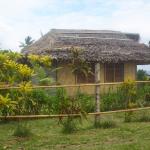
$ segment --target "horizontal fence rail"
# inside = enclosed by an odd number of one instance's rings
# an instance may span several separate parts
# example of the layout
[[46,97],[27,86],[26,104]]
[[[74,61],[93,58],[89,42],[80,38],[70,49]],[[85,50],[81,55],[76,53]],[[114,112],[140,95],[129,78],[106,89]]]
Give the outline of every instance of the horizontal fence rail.
[[[125,82],[113,82],[111,83],[98,83],[84,84],[77,84],[63,85],[56,85],[44,86],[34,85],[28,88],[32,89],[45,88],[58,88],[73,87],[77,87],[92,86],[98,86],[113,85],[120,85],[124,83]],[[0,90],[13,89],[19,89],[22,87],[16,86],[4,85],[0,85]],[[150,83],[150,81],[135,81],[135,83],[138,83],[136,84],[141,83]]]
[[[80,114],[58,114],[56,115],[24,115],[8,116],[0,116],[0,120],[11,120],[15,121],[20,120],[26,120],[39,119],[54,118],[68,117],[69,116],[75,117],[79,117],[82,115]],[[150,107],[142,107],[144,108],[139,108],[127,109],[119,110],[111,111],[101,112],[87,113],[87,115],[104,115],[116,113],[128,112],[132,112],[146,110],[150,109]]]

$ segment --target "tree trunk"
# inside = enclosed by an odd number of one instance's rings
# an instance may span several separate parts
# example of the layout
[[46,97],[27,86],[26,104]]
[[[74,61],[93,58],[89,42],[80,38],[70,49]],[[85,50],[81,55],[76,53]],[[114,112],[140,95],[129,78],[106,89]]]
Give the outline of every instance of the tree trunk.
[[[95,112],[100,112],[100,85],[96,85],[95,88]],[[95,66],[95,83],[100,83],[100,63],[96,63]],[[100,115],[95,115],[95,125],[98,125],[100,122]]]

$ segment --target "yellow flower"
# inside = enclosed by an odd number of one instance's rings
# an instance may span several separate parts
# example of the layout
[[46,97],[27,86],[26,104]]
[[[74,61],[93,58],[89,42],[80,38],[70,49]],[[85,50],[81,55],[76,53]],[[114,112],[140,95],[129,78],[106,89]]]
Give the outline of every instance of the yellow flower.
[[33,75],[34,71],[26,65],[20,64],[18,64],[18,70],[19,74],[23,77],[31,77]]
[[19,84],[20,90],[21,92],[26,93],[33,91],[32,90],[32,86],[31,82],[22,82]]
[[15,61],[11,60],[9,60],[9,59],[5,61],[4,66],[9,69],[17,69],[17,63]]
[[49,56],[44,56],[44,55],[40,57],[39,62],[44,65],[46,66],[50,66],[51,64],[51,57]]
[[10,58],[8,56],[4,54],[0,54],[0,62],[4,62]]
[[9,95],[8,93],[5,97],[1,95],[0,96],[0,108],[6,107],[9,108],[16,108],[14,107],[18,104],[17,103],[16,101],[12,101],[9,97]]
[[39,55],[32,55],[32,54],[28,56],[29,60],[30,60],[34,62],[40,61],[38,60],[40,59]]
[[43,55],[41,56],[42,55],[38,56],[40,55],[34,55],[32,54],[28,56],[29,60],[34,63],[39,63],[44,65],[45,66],[49,67],[51,64],[52,57]]

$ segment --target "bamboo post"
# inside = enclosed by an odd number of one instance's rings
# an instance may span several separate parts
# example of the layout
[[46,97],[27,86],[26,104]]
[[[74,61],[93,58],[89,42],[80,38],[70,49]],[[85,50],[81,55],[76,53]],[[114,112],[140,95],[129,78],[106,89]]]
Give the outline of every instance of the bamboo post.
[[[96,113],[100,112],[100,85],[96,85],[95,88],[95,112],[98,112]],[[95,83],[98,84],[100,83],[100,63],[96,63],[95,66]],[[100,114],[96,115],[95,116],[95,125],[98,125],[100,121]]]

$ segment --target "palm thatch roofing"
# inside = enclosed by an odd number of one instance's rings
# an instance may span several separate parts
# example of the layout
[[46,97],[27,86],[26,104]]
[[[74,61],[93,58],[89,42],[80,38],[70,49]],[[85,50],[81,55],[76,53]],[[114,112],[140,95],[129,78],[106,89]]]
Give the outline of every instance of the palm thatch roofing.
[[147,45],[140,43],[139,42],[140,38],[139,34],[125,33],[117,31],[101,30],[79,30],[59,29],[53,29],[45,35],[43,36],[37,41],[31,45],[23,49],[23,54],[28,54],[51,55],[54,59],[59,60],[67,61],[72,59],[72,52],[70,51],[71,47],[76,47],[81,48],[82,52],[80,53],[80,57],[88,61],[97,62],[107,63],[130,62],[135,62],[138,64],[146,64],[150,63],[150,49]]

